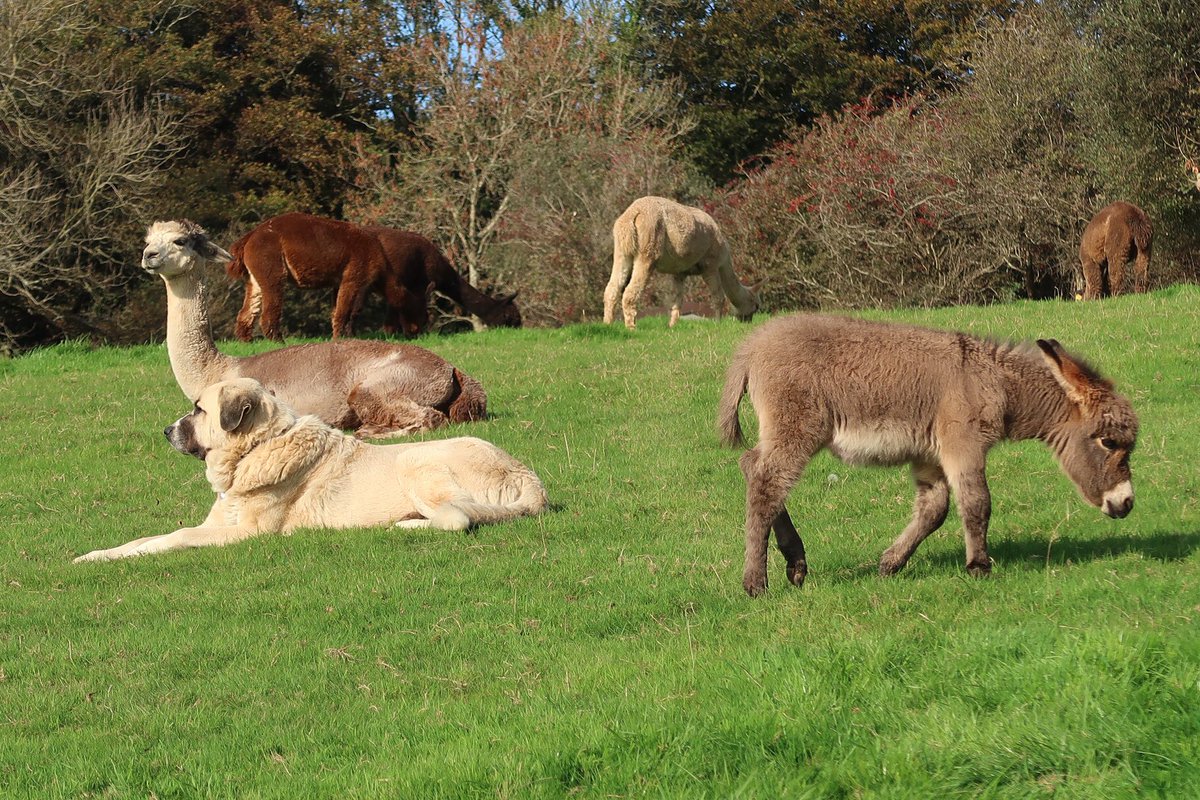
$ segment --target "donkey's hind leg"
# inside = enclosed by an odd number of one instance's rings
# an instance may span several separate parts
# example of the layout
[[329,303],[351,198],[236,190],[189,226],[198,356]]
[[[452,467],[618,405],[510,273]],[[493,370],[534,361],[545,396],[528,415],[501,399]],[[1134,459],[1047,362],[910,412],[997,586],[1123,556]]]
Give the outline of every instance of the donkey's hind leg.
[[786,560],[786,572],[789,582],[798,587],[802,586],[807,574],[807,566],[805,550],[802,540],[790,517],[786,507],[783,507],[773,524],[777,545]]
[[903,568],[913,553],[924,539],[943,524],[947,515],[949,503],[949,488],[945,474],[939,465],[923,463],[912,465],[912,474],[916,492],[912,519],[902,533],[882,555],[879,566],[879,574],[886,576],[894,574]]
[[[789,582],[798,587],[802,586],[807,574],[806,554],[802,540],[785,506],[781,506],[781,510],[774,520],[771,526],[775,533],[777,546],[786,559],[786,571]],[[740,463],[748,485],[758,456],[757,450],[749,450],[743,457]]]
[[805,447],[798,441],[777,442],[767,448],[761,443],[743,455],[740,464],[746,479],[746,521],[743,584],[745,590],[753,598],[767,589],[767,547],[769,531],[774,524],[778,543],[788,562],[789,579],[798,586],[807,573],[802,542],[784,507],[787,496],[818,447]]

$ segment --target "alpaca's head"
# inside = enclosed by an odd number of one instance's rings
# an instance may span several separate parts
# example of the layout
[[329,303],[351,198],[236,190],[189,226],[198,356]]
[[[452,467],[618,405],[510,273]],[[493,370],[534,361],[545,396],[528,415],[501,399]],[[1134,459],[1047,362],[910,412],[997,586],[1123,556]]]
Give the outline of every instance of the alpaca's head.
[[157,221],[149,227],[145,239],[146,244],[142,259],[142,267],[148,272],[170,278],[186,273],[208,261],[229,261],[232,255],[214,243],[202,227],[188,220]]

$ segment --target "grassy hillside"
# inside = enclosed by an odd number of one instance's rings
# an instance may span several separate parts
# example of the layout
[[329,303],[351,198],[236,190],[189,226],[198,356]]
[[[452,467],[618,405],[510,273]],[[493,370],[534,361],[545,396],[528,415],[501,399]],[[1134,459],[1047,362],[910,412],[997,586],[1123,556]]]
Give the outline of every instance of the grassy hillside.
[[1083,502],[1040,443],[1005,445],[991,454],[993,578],[975,581],[964,574],[961,532],[954,514],[894,579],[878,578],[876,560],[907,520],[912,498],[906,469],[855,469],[818,456],[788,502],[807,545],[811,573],[802,591],[787,586],[773,551],[768,594],[752,601],[741,590],[743,488],[736,452],[718,446],[712,423],[729,353],[750,328],[735,321],[666,325],[652,318],[633,333],[600,326],[490,332],[422,342],[483,381],[494,419],[434,435],[480,434],[537,469],[556,507],[543,516],[460,535],[392,530],[316,531],[108,564],[71,565],[74,555],[201,521],[211,500],[201,464],[170,449],[161,430],[190,407],[173,382],[164,347],[98,350],[64,345],[0,364],[0,797],[931,797],[1200,797],[1200,478],[1193,457],[1200,448],[1200,288],[1178,288],[1098,303],[1031,303],[886,315],[1001,338],[1054,337],[1101,368],[1135,402],[1143,427],[1133,465],[1138,504],[1129,519],[1114,522]]

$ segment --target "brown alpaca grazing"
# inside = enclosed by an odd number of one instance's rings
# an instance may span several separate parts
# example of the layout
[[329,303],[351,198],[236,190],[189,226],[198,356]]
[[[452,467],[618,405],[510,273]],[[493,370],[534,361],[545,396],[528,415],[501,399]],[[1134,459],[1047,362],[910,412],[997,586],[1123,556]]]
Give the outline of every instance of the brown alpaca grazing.
[[[244,303],[237,316],[235,335],[244,342],[252,339],[254,324],[258,317],[265,338],[283,341],[280,326],[284,288],[289,278],[299,287],[307,289],[337,286],[338,291],[332,318],[333,338],[352,335],[353,319],[361,309],[369,291],[381,290],[389,307],[389,315],[385,330],[410,336],[420,333],[419,320],[427,302],[424,284],[415,292],[387,278],[388,264],[383,248],[375,236],[353,224],[294,211],[268,219],[230,246],[231,259],[226,268],[229,277],[246,282]],[[417,315],[417,321],[408,320],[407,315]]]
[[478,290],[459,274],[440,250],[431,240],[417,233],[380,226],[365,226],[364,230],[376,236],[383,248],[388,265],[385,293],[389,298],[396,297],[420,298],[420,303],[402,301],[396,304],[406,328],[411,327],[418,331],[426,330],[430,324],[426,297],[433,291],[439,292],[458,304],[465,314],[477,317],[484,326],[503,327],[521,327],[522,319],[515,302],[516,292],[495,299]]
[[989,342],[959,333],[831,316],[801,314],[774,319],[750,334],[735,354],[720,401],[718,419],[721,438],[730,445],[743,441],[737,406],[747,392],[759,419],[760,442],[739,461],[747,483],[744,588],[753,597],[767,589],[767,538],[773,526],[790,583],[801,586],[808,571],[803,543],[783,503],[813,455],[824,448],[849,465],[910,465],[916,491],[912,520],[880,558],[879,573],[890,576],[902,568],[921,542],[944,522],[952,489],[964,528],[967,571],[982,576],[991,571],[986,538],[992,503],[984,470],[989,449],[1000,441],[1037,438],[1048,445],[1083,497],[1112,518],[1122,518],[1132,510],[1134,498],[1129,461],[1139,426],[1131,405],[1103,378],[1052,340],[1037,340],[1037,351],[1027,346]]
[[237,378],[254,378],[299,413],[315,415],[328,425],[355,430],[360,437],[391,437],[432,429],[449,423],[486,419],[486,393],[477,381],[429,350],[411,345],[351,339],[286,347],[242,358],[221,354],[213,341],[208,317],[204,268],[207,262],[229,260],[230,254],[214,244],[200,226],[185,220],[155,222],[148,230],[142,262],[143,269],[164,279],[167,292],[167,349],[174,375],[183,393],[194,402],[210,384]]
[[613,227],[614,251],[612,273],[604,295],[604,323],[611,323],[615,317],[617,301],[620,297],[625,326],[631,330],[636,327],[637,303],[653,270],[673,278],[673,298],[668,325],[673,328],[679,318],[686,277],[700,275],[709,287],[718,317],[723,310],[726,295],[736,309],[739,320],[748,321],[758,309],[758,302],[752,290],[740,284],[733,271],[729,245],[713,218],[700,209],[683,205],[662,197],[646,196],[634,201],[617,219]]
[[1080,253],[1084,283],[1083,300],[1098,299],[1106,293],[1115,296],[1125,292],[1125,265],[1132,256],[1135,260],[1133,290],[1141,294],[1147,290],[1149,261],[1151,257],[1153,236],[1150,220],[1143,210],[1130,203],[1119,201],[1102,208],[1086,226],[1081,240]]

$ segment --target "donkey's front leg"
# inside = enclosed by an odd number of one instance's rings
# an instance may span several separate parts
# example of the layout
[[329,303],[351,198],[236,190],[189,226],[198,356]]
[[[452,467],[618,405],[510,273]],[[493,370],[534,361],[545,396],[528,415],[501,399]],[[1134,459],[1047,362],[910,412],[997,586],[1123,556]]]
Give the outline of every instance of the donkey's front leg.
[[942,525],[947,515],[949,500],[949,490],[945,473],[938,465],[930,463],[915,463],[912,467],[912,475],[916,493],[911,521],[901,534],[882,555],[879,564],[879,573],[884,576],[892,575],[902,569],[921,542]]
[[971,575],[979,577],[990,575],[991,563],[987,548],[987,533],[991,509],[990,493],[982,463],[951,469],[948,464],[946,471],[954,492],[957,506],[963,526],[966,551],[966,569]]

